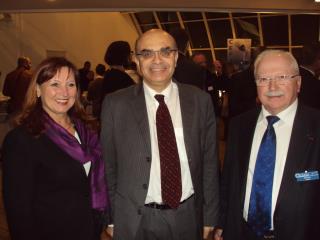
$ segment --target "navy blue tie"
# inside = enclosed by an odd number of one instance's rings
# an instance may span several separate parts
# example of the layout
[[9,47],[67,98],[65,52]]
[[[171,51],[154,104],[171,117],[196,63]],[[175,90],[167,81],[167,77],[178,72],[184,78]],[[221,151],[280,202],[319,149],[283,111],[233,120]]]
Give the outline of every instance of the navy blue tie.
[[268,121],[268,125],[261,142],[258,153],[254,172],[251,192],[250,199],[248,215],[248,223],[257,236],[261,236],[268,231],[271,227],[272,196],[273,180],[275,163],[276,153],[276,137],[274,129],[272,125],[280,119],[276,116],[268,116],[267,119]]

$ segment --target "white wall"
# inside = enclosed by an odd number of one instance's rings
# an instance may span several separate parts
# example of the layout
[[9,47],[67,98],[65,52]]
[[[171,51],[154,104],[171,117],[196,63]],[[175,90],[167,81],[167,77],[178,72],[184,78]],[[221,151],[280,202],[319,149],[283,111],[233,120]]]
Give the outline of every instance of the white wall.
[[5,75],[16,67],[16,59],[20,56],[27,56],[31,58],[33,67],[40,63],[46,56],[48,50],[66,51],[66,57],[79,67],[82,67],[84,61],[88,60],[92,62],[92,68],[95,68],[96,64],[100,63],[104,63],[104,56],[106,48],[112,41],[121,40],[129,41],[132,49],[138,34],[129,16],[118,12],[107,12],[105,13],[34,13],[12,14],[12,20],[0,21],[0,70],[2,74],[0,77],[0,84],[1,90]]

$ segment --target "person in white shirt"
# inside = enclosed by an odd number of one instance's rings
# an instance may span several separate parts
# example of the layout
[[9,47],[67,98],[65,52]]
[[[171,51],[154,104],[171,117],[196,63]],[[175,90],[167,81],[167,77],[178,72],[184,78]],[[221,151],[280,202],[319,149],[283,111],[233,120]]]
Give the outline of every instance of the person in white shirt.
[[[233,118],[230,124],[230,129],[222,178],[222,190],[220,226],[222,230],[217,231],[215,239],[233,240],[256,240],[260,239],[293,240],[318,239],[320,235],[319,220],[320,209],[319,205],[320,195],[319,173],[320,167],[320,143],[317,138],[320,134],[320,112],[306,106],[299,102],[297,97],[301,86],[301,79],[297,62],[291,53],[280,50],[266,50],[257,57],[254,67],[258,96],[262,106],[258,108]],[[268,164],[273,164],[271,177],[266,181],[256,181],[261,163],[261,158],[268,159],[262,171],[266,171],[260,176],[265,177],[269,168]],[[278,119],[271,128],[274,133],[272,143],[264,137],[267,133],[268,118]],[[269,141],[270,146],[266,149],[264,144]],[[268,149],[263,157],[260,151]],[[266,185],[270,186],[268,191],[263,190]],[[271,154],[275,149],[275,155]],[[264,201],[267,205],[261,205]],[[254,217],[255,221],[251,221]]]
[[[212,103],[208,94],[192,86],[178,83],[172,78],[178,56],[176,42],[167,32],[157,29],[152,29],[140,36],[136,43],[135,60],[139,72],[143,78],[143,82],[118,92],[106,96],[102,109],[102,129],[101,136],[104,158],[106,162],[107,180],[111,201],[113,224],[106,230],[117,240],[147,240],[151,239],[166,240],[189,240],[200,239],[207,236],[217,224],[219,199],[218,176],[218,162],[216,152],[216,123]],[[158,110],[163,109],[165,104],[171,119],[174,142],[165,148],[166,140],[171,143],[172,138],[166,137],[163,142],[163,135],[159,134],[165,127],[159,126]],[[173,155],[178,157],[171,161],[180,166],[176,168],[168,166],[164,167],[163,160],[166,150],[172,149],[173,145],[177,146],[169,158]],[[180,189],[171,193],[175,196],[174,203],[166,195],[167,189]],[[166,177],[163,173],[169,171],[175,171],[178,175]],[[168,186],[166,181],[174,178],[172,185],[165,190],[162,185]]]

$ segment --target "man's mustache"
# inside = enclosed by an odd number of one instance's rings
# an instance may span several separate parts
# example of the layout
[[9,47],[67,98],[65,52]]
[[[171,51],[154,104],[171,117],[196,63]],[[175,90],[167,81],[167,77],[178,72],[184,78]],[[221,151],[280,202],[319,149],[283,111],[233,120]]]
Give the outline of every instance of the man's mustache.
[[284,95],[284,92],[280,90],[276,90],[278,91],[269,91],[264,94],[265,96],[272,97],[279,97]]

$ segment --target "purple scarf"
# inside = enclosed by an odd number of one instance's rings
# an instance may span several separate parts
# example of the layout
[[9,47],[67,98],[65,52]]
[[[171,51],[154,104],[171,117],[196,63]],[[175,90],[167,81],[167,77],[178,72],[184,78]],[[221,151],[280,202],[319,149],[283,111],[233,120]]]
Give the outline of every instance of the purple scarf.
[[79,144],[78,140],[73,136],[65,129],[54,121],[47,113],[44,113],[45,127],[45,134],[56,144],[65,152],[74,159],[78,161],[82,164],[84,164],[91,160],[91,171],[90,182],[91,190],[92,208],[98,210],[102,211],[107,209],[108,203],[107,188],[105,180],[105,167],[104,162],[102,158],[102,153],[101,146],[99,140],[98,135],[91,130],[89,130],[81,120],[77,119],[73,119],[74,124],[81,141],[81,144]]

